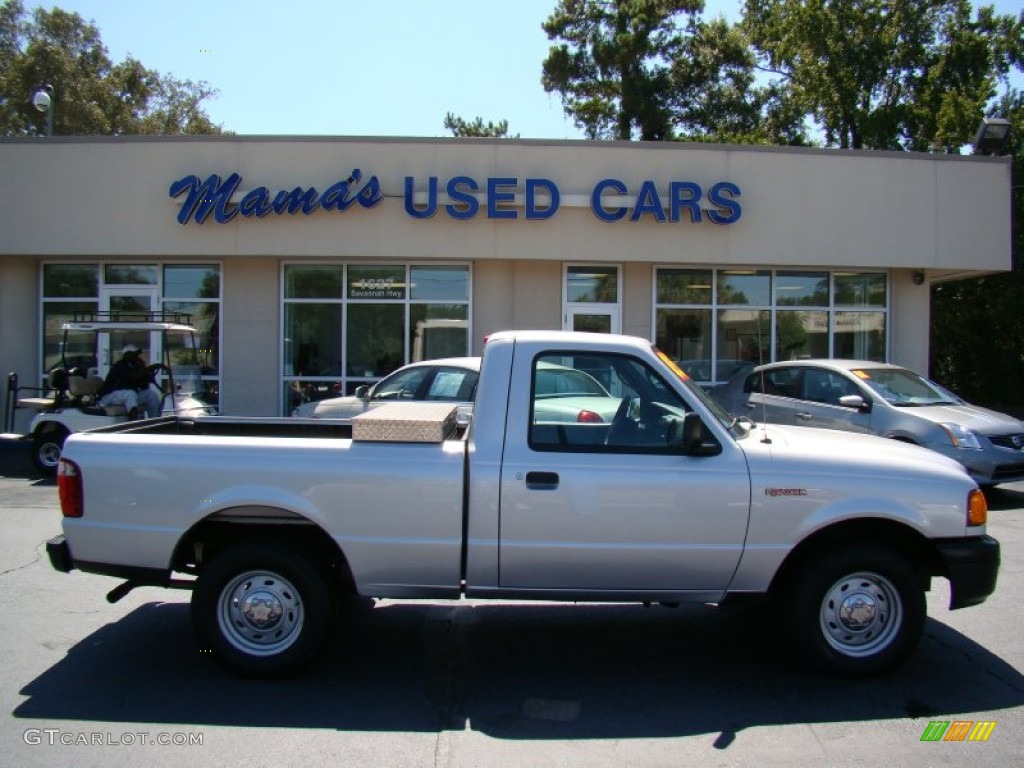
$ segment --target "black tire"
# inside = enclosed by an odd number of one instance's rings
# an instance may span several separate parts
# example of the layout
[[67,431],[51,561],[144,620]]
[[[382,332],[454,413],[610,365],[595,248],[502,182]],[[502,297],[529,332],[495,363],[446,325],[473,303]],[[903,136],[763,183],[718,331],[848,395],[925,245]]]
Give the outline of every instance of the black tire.
[[39,474],[49,477],[55,477],[57,470],[58,462],[68,435],[67,431],[60,427],[54,427],[34,434],[31,455],[31,460],[34,467]]
[[802,564],[777,597],[785,608],[791,647],[800,659],[818,671],[849,677],[868,676],[882,673],[902,663],[916,648],[923,633],[926,616],[924,585],[920,576],[903,556],[886,547],[853,544],[849,548],[820,552]]
[[332,626],[336,612],[336,597],[329,586],[325,572],[314,565],[304,553],[288,545],[265,542],[250,542],[241,544],[219,555],[201,569],[192,597],[191,614],[202,652],[211,652],[216,661],[231,671],[249,677],[277,677],[292,673],[308,665],[322,648]]

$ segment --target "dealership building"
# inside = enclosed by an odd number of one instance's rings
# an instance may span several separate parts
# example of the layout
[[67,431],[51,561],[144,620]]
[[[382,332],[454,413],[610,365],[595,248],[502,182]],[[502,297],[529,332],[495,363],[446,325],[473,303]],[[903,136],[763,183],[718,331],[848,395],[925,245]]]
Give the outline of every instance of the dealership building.
[[[701,382],[724,380],[740,361],[754,362],[811,357],[847,357],[896,362],[926,372],[929,356],[929,296],[932,283],[1010,269],[1011,166],[1006,158],[700,144],[526,140],[223,136],[219,137],[65,137],[0,140],[0,372],[18,371],[23,383],[40,383],[61,360],[61,324],[77,312],[163,310],[188,313],[201,332],[197,347],[205,389],[227,415],[284,415],[304,399],[347,393],[413,360],[480,353],[487,335],[502,329],[574,329],[626,333],[652,340]],[[101,374],[120,350],[113,344],[95,363]],[[159,338],[141,340],[150,359],[157,359]]]

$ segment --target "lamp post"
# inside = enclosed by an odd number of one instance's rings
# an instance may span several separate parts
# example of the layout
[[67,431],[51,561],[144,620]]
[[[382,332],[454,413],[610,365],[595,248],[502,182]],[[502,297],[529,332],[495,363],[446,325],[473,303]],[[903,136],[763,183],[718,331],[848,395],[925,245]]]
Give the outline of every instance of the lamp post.
[[1000,154],[1008,142],[1011,125],[1009,121],[1003,118],[983,118],[978,130],[974,141],[975,153],[982,155],[996,155]]
[[54,110],[53,97],[53,86],[50,84],[45,84],[38,89],[33,96],[32,103],[38,111],[46,113],[46,135],[51,138],[53,134],[53,114]]

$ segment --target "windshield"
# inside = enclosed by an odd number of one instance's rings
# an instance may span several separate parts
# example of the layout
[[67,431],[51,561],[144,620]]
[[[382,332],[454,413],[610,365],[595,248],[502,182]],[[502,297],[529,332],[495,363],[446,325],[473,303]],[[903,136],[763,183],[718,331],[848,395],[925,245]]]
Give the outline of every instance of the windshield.
[[888,368],[884,369],[860,369],[851,372],[875,393],[895,407],[914,407],[938,405],[957,405],[963,402],[956,396],[921,376],[906,369]]
[[742,437],[749,433],[749,427],[753,422],[735,418],[730,414],[716,401],[710,397],[704,389],[693,381],[669,356],[655,347],[651,347],[660,360],[674,373],[685,389],[703,404],[723,426],[730,430],[737,437]]

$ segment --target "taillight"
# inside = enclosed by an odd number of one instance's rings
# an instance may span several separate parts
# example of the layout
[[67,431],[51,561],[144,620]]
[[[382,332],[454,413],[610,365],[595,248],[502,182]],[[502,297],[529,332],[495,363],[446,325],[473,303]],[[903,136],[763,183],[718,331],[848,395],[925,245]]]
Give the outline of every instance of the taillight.
[[600,415],[590,410],[582,410],[577,414],[576,423],[604,423],[604,421]]
[[987,500],[982,491],[978,489],[973,489],[968,496],[968,526],[975,526],[985,525],[987,521]]
[[69,518],[77,518],[82,517],[84,511],[82,478],[81,471],[77,464],[65,458],[61,458],[58,463],[57,474],[57,480],[60,504],[63,516]]

